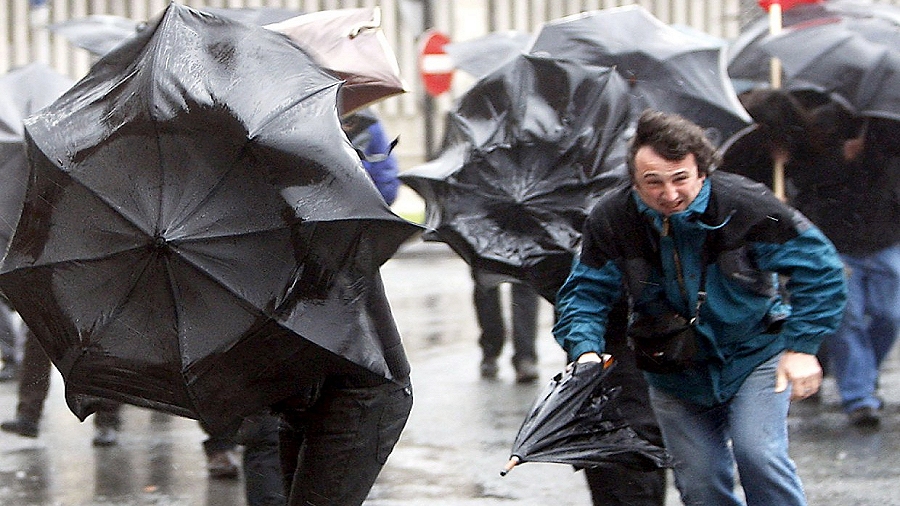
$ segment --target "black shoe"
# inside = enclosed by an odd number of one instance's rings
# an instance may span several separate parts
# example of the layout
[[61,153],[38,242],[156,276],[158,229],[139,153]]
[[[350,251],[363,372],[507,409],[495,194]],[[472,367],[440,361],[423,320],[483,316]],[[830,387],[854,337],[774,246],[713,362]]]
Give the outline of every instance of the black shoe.
[[207,470],[210,478],[219,479],[237,479],[239,474],[238,457],[235,451],[231,450],[225,450],[207,456]]
[[496,379],[498,374],[498,366],[496,360],[492,358],[490,359],[486,358],[481,362],[480,369],[480,373],[482,378],[487,379]]
[[852,425],[860,428],[869,429],[877,428],[880,424],[880,418],[875,409],[867,406],[856,409],[849,413],[849,420]]
[[3,366],[0,369],[0,382],[15,381],[18,377],[18,364],[8,362],[4,362]]
[[516,383],[530,383],[535,381],[538,379],[539,375],[536,362],[532,360],[523,360],[515,363],[516,377]]
[[93,446],[98,447],[115,446],[118,442],[118,432],[115,428],[109,427],[97,427],[95,431],[95,435],[92,441]]
[[32,438],[37,438],[39,432],[37,423],[18,417],[16,419],[7,421],[0,423],[0,430],[16,434],[20,436]]

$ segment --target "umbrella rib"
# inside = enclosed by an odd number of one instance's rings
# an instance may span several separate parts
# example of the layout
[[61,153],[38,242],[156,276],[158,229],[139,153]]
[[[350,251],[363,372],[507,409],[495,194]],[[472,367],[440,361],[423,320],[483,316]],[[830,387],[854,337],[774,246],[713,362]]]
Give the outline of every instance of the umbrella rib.
[[71,171],[60,170],[64,175],[74,182],[77,183],[99,201],[106,205],[109,209],[114,211],[119,216],[129,224],[139,231],[145,233],[149,239],[150,235],[147,230],[143,228],[139,222],[133,219],[126,214],[119,211],[119,207],[110,199],[106,197],[91,186],[82,181],[73,175]]
[[[296,106],[306,100],[317,95],[328,92],[330,89],[341,85],[342,81],[335,81],[335,83],[324,86],[312,91],[299,96],[294,100],[277,109],[272,110],[265,119],[261,121],[254,131],[248,133],[249,140],[253,140],[258,134],[262,130],[271,123],[280,115]],[[335,109],[338,107],[335,103]]]

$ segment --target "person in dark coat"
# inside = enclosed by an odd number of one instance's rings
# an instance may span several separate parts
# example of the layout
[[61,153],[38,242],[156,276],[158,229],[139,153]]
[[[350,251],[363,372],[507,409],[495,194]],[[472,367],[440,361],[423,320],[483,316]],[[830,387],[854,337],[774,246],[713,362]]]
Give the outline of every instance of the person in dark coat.
[[861,118],[823,94],[812,92],[792,93],[782,90],[755,90],[742,95],[742,101],[759,128],[758,137],[739,140],[740,147],[726,156],[725,166],[768,184],[771,179],[766,173],[754,174],[747,172],[746,154],[750,151],[763,160],[783,156],[788,200],[814,222],[836,246],[847,269],[849,298],[840,329],[825,340],[829,372],[835,376],[843,407],[851,424],[863,428],[878,428],[883,401],[877,396],[878,374],[881,364],[893,346],[900,331],[900,226],[900,142],[900,127],[896,121],[876,118]]

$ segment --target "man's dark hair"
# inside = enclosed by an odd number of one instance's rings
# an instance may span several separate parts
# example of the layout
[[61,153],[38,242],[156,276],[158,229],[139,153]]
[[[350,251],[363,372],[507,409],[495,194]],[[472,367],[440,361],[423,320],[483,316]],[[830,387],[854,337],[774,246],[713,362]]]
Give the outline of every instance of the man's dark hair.
[[681,116],[648,109],[643,112],[638,121],[636,131],[629,148],[628,159],[628,168],[631,176],[634,176],[636,169],[634,163],[635,155],[640,148],[646,146],[651,148],[659,155],[667,160],[674,161],[682,160],[689,154],[693,154],[697,163],[699,175],[707,175],[709,170],[720,162],[720,157],[716,149],[708,139],[701,127],[686,119]]

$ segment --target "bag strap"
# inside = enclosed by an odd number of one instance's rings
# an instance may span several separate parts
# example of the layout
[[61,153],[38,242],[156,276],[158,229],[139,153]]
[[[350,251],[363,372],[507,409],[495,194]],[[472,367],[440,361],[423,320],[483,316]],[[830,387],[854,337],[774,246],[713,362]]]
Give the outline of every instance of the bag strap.
[[[707,300],[706,283],[706,276],[708,263],[710,254],[708,244],[710,238],[707,232],[701,250],[700,282],[693,315],[688,322],[692,325],[699,321],[699,316],[702,305]],[[681,261],[678,252],[677,247],[673,239],[672,249],[674,257],[676,272],[676,277],[686,302],[688,301],[687,292],[683,278]],[[669,234],[669,224],[667,219],[664,219],[663,228],[663,235]]]
[[699,288],[696,301],[694,314],[689,323],[692,325],[696,324],[699,320],[700,311],[701,307],[705,302],[707,298],[706,281],[707,268],[709,263],[709,251],[708,242],[710,238],[707,232],[701,251],[701,268]]

